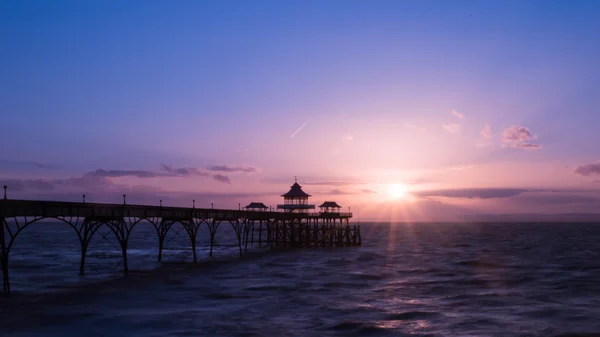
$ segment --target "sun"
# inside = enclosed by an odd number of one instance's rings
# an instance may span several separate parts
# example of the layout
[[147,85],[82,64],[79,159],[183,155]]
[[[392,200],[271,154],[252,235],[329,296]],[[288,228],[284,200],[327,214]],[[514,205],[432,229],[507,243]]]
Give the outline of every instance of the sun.
[[400,184],[389,184],[387,187],[387,192],[389,196],[393,199],[401,199],[406,197],[407,193],[406,187],[404,185]]

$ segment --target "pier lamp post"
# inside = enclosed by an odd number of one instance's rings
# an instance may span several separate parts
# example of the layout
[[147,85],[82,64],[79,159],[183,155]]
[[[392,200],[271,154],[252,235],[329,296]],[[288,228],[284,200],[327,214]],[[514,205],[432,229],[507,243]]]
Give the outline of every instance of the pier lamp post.
[[162,198],[160,201],[160,207],[162,207]]
[[215,204],[211,203],[211,209],[214,209],[214,205]]
[[7,198],[7,185],[5,185],[3,186],[4,190],[4,200],[8,199]]
[[82,199],[84,204],[85,204],[85,200],[86,196],[85,194],[82,194]]
[[195,208],[195,200],[193,200],[193,208]]
[[126,194],[123,194],[123,204],[126,205]]
[[241,210],[241,203],[238,203],[238,210],[242,211]]

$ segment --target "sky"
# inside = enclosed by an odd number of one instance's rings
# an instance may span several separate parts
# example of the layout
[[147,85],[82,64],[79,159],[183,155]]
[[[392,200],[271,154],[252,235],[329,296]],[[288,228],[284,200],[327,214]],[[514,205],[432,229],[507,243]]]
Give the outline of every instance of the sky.
[[316,205],[333,199],[363,220],[392,221],[454,220],[480,214],[600,213],[600,66],[600,3],[596,1],[308,1],[61,1],[1,1],[0,6],[0,184],[8,185],[7,198],[79,201],[84,193],[89,202],[120,202],[124,193],[129,203],[185,206],[235,208],[256,200],[275,207],[296,177]]

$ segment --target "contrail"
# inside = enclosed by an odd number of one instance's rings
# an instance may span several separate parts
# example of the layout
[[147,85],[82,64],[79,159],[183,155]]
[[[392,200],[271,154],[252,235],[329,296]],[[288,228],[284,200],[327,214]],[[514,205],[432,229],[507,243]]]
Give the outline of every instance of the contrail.
[[309,120],[308,118],[307,121],[301,126],[292,134],[290,138],[292,138],[300,131],[306,126]]

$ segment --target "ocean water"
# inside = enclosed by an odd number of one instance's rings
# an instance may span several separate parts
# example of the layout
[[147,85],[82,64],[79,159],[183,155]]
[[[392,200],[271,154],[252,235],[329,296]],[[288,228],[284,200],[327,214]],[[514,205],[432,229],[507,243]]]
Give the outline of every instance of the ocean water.
[[[600,224],[518,224],[364,224],[362,247],[304,249],[275,252],[252,251],[240,260],[235,247],[219,246],[211,260],[204,246],[197,252],[202,261],[195,265],[177,262],[191,259],[185,249],[185,239],[173,233],[167,240],[166,263],[156,263],[156,235],[150,226],[134,230],[130,247],[131,275],[124,279],[119,277],[119,259],[90,259],[87,277],[77,277],[79,253],[77,237],[67,227],[54,224],[39,224],[25,230],[17,240],[11,256],[11,275],[14,297],[0,300],[0,336],[379,336],[600,336]],[[98,240],[92,252],[111,252],[114,242]],[[232,244],[234,239],[223,229],[216,235],[220,244]],[[200,242],[206,244],[206,232],[200,232]]]

